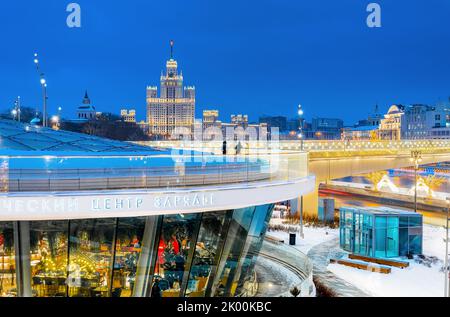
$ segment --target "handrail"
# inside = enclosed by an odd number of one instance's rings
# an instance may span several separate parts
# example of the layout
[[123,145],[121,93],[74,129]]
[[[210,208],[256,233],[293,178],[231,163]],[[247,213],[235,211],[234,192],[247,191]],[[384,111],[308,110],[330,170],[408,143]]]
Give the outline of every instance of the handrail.
[[265,238],[260,254],[260,255],[272,261],[277,262],[295,273],[301,280],[300,284],[295,285],[301,292],[301,296],[315,296],[315,289],[313,281],[313,264],[307,256],[299,250],[283,243],[276,243]]
[[[292,180],[307,176],[307,156],[292,155],[280,158],[276,156],[263,159],[238,161],[238,157],[234,157],[235,162],[215,163],[208,163],[204,165],[199,163],[174,164],[169,166],[158,166],[158,162],[152,162],[147,166],[142,166],[141,162],[114,161],[114,158],[102,157],[101,163],[97,164],[89,157],[84,159],[78,156],[66,157],[64,162],[60,163],[61,157],[53,157],[51,161],[44,157],[19,157],[7,158],[6,168],[0,174],[0,178],[3,183],[7,182],[7,188],[0,189],[4,192],[41,192],[99,190],[158,188],[186,187],[210,185],[256,182],[266,180]],[[74,159],[73,163],[69,159]]]

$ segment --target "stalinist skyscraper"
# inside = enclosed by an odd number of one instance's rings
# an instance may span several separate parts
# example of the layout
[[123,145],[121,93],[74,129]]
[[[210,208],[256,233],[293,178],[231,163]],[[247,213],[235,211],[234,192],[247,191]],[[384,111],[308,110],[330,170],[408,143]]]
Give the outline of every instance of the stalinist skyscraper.
[[170,41],[171,51],[171,57],[166,63],[166,70],[165,74],[161,74],[160,83],[160,95],[158,98],[158,88],[155,86],[147,86],[147,120],[149,127],[149,133],[152,135],[158,135],[169,139],[177,127],[185,127],[192,131],[194,122],[195,110],[195,87],[183,87],[183,77],[182,72],[178,73],[178,66],[177,61],[173,59],[173,48],[174,42]]

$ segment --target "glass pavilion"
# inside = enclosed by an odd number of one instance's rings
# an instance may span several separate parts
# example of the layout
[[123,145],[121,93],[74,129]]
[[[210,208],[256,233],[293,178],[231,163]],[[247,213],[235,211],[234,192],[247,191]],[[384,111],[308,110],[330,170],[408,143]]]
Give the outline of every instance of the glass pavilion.
[[388,258],[418,254],[422,254],[422,215],[417,213],[387,208],[340,207],[340,244],[341,248],[349,252],[360,255],[379,258]]

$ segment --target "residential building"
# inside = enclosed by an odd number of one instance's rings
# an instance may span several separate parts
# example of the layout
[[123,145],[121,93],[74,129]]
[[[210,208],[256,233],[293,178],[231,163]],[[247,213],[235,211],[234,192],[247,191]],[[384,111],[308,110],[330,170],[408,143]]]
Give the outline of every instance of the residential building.
[[158,98],[158,91],[157,87],[147,86],[147,121],[149,125],[149,134],[154,135],[162,136],[165,138],[171,138],[177,128],[181,128],[192,133],[194,121],[195,107],[195,87],[190,86],[183,88],[183,73],[178,71],[178,65],[177,61],[173,59],[173,52],[170,59],[166,63],[166,69],[165,73],[161,75],[160,82],[160,95]]

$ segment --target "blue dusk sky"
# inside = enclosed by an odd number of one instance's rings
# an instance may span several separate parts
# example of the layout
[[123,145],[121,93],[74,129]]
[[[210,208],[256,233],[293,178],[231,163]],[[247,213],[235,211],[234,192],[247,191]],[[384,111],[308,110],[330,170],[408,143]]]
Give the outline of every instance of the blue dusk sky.
[[[97,111],[117,113],[123,107],[136,108],[139,120],[145,118],[145,90],[147,85],[159,85],[159,76],[169,56],[169,40],[175,40],[175,56],[183,73],[186,85],[195,85],[197,90],[196,117],[200,118],[202,109],[219,109],[222,120],[229,121],[230,114],[245,113],[255,122],[261,114],[294,117],[299,103],[303,105],[308,120],[314,117],[341,117],[348,125],[366,117],[377,102],[383,112],[393,103],[435,103],[450,97],[450,0],[395,0],[377,1],[382,7],[382,27],[374,29],[366,26],[366,5],[373,1],[353,0],[254,0],[140,0],[118,1],[96,0],[4,0],[0,6],[1,49],[0,54],[0,110],[6,110],[20,94],[24,106],[41,107],[41,94],[38,75],[33,63],[33,54],[37,50],[48,82],[49,107],[52,114],[58,106],[63,106],[63,116],[72,117],[87,88]],[[71,1],[81,5],[82,28],[68,28],[66,7]]]

